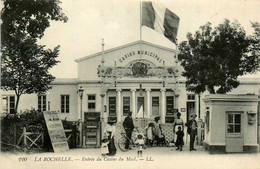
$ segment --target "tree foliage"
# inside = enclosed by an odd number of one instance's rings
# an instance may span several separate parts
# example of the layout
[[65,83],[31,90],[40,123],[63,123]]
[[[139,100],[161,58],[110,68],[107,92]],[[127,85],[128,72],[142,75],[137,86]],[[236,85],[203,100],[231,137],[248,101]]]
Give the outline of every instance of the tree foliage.
[[40,38],[44,35],[44,31],[50,26],[50,20],[61,21],[66,22],[68,19],[62,11],[61,7],[59,5],[61,2],[58,0],[4,0],[4,7],[2,11],[2,21],[3,19],[2,28],[2,44],[7,43],[18,35],[24,35],[25,37],[36,38]]
[[23,94],[40,93],[45,92],[51,87],[47,86],[55,79],[49,72],[50,69],[60,61],[56,60],[59,54],[59,45],[53,49],[48,49],[43,45],[39,45],[37,42],[44,34],[45,29],[50,26],[50,20],[61,21],[67,21],[67,18],[61,11],[58,0],[4,0],[4,7],[2,11],[2,21],[3,19],[2,28],[2,56],[1,65],[2,69],[1,78],[1,88],[5,90],[14,90],[17,97],[15,110],[17,111],[20,97]]
[[245,31],[236,21],[231,23],[229,20],[225,20],[224,22],[213,29],[210,22],[200,28],[193,36],[191,33],[186,34],[188,41],[184,41],[180,43],[179,48],[180,51],[179,58],[184,69],[183,76],[187,78],[186,85],[187,90],[192,91],[199,94],[207,90],[211,93],[220,93],[222,94],[230,91],[234,88],[238,87],[239,83],[237,79],[238,76],[253,72],[257,70],[259,63],[259,51],[257,54],[255,46],[257,43],[253,37],[247,36]]

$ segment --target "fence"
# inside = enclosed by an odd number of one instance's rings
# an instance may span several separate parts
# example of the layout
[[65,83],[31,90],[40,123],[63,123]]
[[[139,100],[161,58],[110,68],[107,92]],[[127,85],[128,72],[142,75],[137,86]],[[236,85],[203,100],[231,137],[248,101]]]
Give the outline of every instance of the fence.
[[[23,127],[23,131],[21,135],[18,140],[17,145],[23,147],[25,151],[26,151],[34,147],[39,148],[43,148],[44,142],[44,132],[28,132],[26,129],[26,127]],[[65,131],[68,142],[71,141],[73,142],[75,140],[72,140],[73,136],[72,138],[73,134],[72,129],[69,129],[65,130]]]

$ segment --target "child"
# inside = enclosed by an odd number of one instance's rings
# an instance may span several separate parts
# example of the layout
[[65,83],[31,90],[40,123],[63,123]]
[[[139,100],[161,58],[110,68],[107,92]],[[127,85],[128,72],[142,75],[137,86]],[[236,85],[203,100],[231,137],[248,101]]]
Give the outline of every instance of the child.
[[105,155],[109,153],[108,148],[109,140],[107,139],[102,139],[101,152],[102,156],[107,156]]
[[154,124],[153,123],[149,123],[148,125],[147,132],[147,145],[152,147],[153,143],[154,135]]
[[138,147],[137,151],[138,157],[142,157],[142,152],[145,140],[144,142],[144,135],[140,133],[137,134],[137,138],[135,142],[137,145],[138,143]]
[[183,136],[184,138],[184,133],[181,129],[183,128],[180,126],[179,125],[178,129],[177,133],[176,131],[177,139],[175,144],[177,148],[176,150],[178,150],[182,151],[182,146],[184,145]]

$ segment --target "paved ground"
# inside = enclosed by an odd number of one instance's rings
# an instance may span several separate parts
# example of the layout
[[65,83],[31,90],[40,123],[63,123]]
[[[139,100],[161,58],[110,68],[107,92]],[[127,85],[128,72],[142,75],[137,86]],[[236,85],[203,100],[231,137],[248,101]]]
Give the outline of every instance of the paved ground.
[[127,152],[122,152],[118,149],[116,156],[102,158],[100,154],[100,149],[74,149],[60,153],[35,153],[31,154],[17,153],[16,154],[6,153],[1,153],[1,169],[29,169],[48,168],[59,169],[94,168],[101,169],[105,168],[122,169],[131,168],[146,169],[173,168],[180,169],[184,168],[195,169],[197,168],[202,169],[232,169],[260,169],[260,154],[231,154],[211,155],[202,148],[197,146],[197,151],[189,152],[187,144],[182,151],[176,151],[175,148],[167,147],[156,147],[145,149],[142,158],[137,158],[137,154],[136,150],[131,150]]

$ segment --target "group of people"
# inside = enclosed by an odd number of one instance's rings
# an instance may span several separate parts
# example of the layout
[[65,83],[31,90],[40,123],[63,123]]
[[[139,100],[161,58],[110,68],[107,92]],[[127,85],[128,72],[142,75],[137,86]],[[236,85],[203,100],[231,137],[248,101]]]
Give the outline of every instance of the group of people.
[[[156,140],[157,144],[157,146],[161,143],[163,144],[165,141],[165,137],[161,129],[160,122],[159,124],[160,117],[155,117],[154,119],[155,123],[148,123],[147,132],[147,144],[148,146],[152,146],[153,144],[153,140]],[[173,139],[172,143],[175,143],[175,145],[177,148],[176,150],[182,151],[182,147],[184,144],[184,139],[183,141],[184,133],[184,122],[182,118],[181,117],[181,113],[178,112],[175,119],[173,123]],[[190,151],[196,151],[196,149],[194,147],[195,138],[197,134],[197,124],[196,119],[197,115],[192,113],[191,118],[185,125],[187,128],[187,132],[190,136]],[[176,141],[175,140],[175,135],[177,136]]]
[[[157,143],[157,147],[161,142],[161,144],[165,144],[165,137],[162,131],[160,123],[160,117],[155,117],[153,122],[148,123],[148,125],[146,129],[147,139],[147,143],[146,141],[147,146],[152,146],[154,141],[155,139]],[[115,146],[114,137],[115,131],[116,129],[112,122],[109,122],[105,128],[104,130],[106,138],[102,140],[102,154],[105,155],[115,155],[117,150]],[[184,122],[182,118],[181,117],[181,113],[177,113],[177,116],[174,121],[173,126],[173,136],[177,135],[177,139],[174,138],[172,142],[175,142],[176,150],[182,151],[182,147],[184,144],[183,138],[184,136]],[[194,147],[195,138],[197,134],[197,124],[196,119],[197,115],[192,113],[191,117],[192,117],[185,125],[187,128],[187,132],[190,136],[190,145],[189,150],[192,151],[197,151]],[[134,125],[132,117],[132,113],[133,112],[129,111],[128,116],[124,119],[123,126],[124,129],[128,138],[132,138],[132,133],[134,129]],[[136,142],[139,145],[138,150],[138,155],[142,155],[142,148],[145,144],[144,140],[144,136],[140,133],[137,137]],[[129,146],[130,142],[127,138],[125,145],[125,149],[131,149]]]
[[[117,150],[115,146],[114,135],[115,135],[116,127],[112,124],[115,124],[112,122],[108,122],[108,123],[104,129],[104,139],[102,139],[101,152],[102,150],[101,154],[104,155],[112,156],[115,155]],[[126,132],[126,136],[129,138],[133,137],[132,136],[132,134],[134,127],[134,125],[132,117],[132,112],[130,111],[129,110],[128,115],[125,119],[123,123],[123,126]],[[129,145],[130,143],[128,139],[127,138],[125,145],[125,149],[130,149]],[[139,138],[140,140],[140,137]]]
[[[178,112],[177,114],[177,118],[174,120],[173,127],[173,134],[175,137],[175,133],[177,136],[177,140],[176,138],[175,146],[178,148],[175,150],[179,150],[182,151],[182,147],[184,144],[183,138],[184,136],[184,123],[182,118],[181,117],[181,113]],[[189,150],[192,151],[196,151],[196,149],[194,147],[195,138],[197,134],[197,121],[195,120],[197,116],[196,114],[192,114],[191,117],[191,118],[185,125],[187,128],[187,134],[191,135],[190,136],[190,146]],[[178,131],[176,132],[176,127]]]

